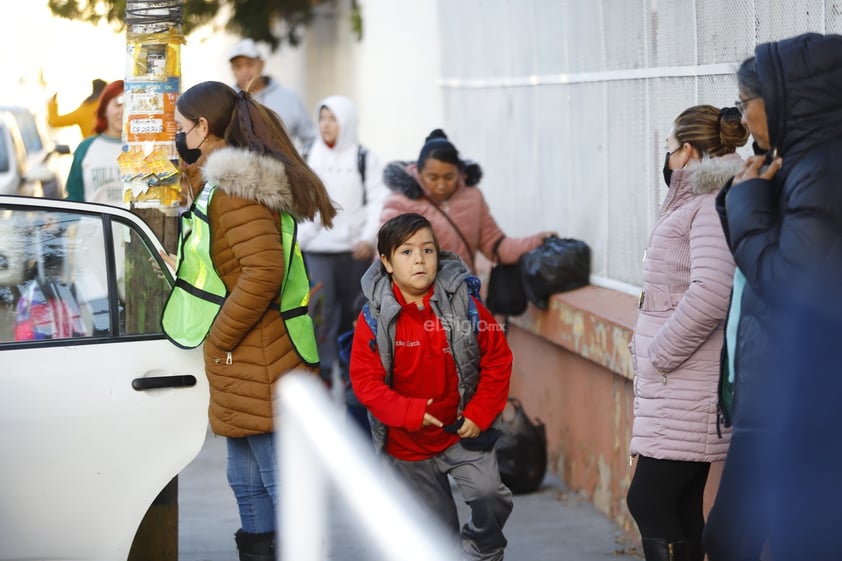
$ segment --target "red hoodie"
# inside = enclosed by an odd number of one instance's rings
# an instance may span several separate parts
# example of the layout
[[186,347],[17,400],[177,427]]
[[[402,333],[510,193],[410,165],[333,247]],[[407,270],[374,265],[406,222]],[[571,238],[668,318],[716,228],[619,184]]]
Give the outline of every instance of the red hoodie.
[[[350,376],[353,388],[360,402],[388,427],[385,451],[395,458],[406,461],[416,461],[431,458],[456,443],[460,437],[434,426],[420,427],[426,411],[446,425],[456,421],[459,400],[457,372],[446,337],[445,331],[429,305],[433,290],[424,298],[424,307],[420,311],[415,304],[407,304],[398,290],[393,287],[393,291],[402,308],[397,320],[394,347],[392,387],[385,384],[385,373],[377,348],[369,345],[374,336],[362,316],[357,321],[351,355]],[[512,363],[512,356],[502,328],[487,309],[477,301],[479,317],[477,338],[481,353],[479,382],[476,392],[462,414],[478,425],[481,430],[487,430],[504,407],[508,397]]]

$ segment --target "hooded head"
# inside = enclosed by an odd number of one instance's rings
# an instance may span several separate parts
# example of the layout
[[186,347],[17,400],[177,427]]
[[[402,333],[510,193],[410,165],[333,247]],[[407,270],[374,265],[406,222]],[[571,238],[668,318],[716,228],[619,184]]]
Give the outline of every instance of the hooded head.
[[[780,41],[760,44],[755,48],[756,70],[759,87],[765,106],[770,148],[777,148],[782,155],[792,154],[791,150],[799,152],[824,143],[839,136],[842,129],[842,98],[839,94],[842,89],[842,36],[831,34],[807,33]],[[742,89],[745,85],[738,72],[738,80]]]
[[319,129],[319,141],[334,150],[341,151],[358,144],[358,115],[356,107],[353,101],[347,97],[338,95],[325,98],[318,103],[315,115],[315,119]]

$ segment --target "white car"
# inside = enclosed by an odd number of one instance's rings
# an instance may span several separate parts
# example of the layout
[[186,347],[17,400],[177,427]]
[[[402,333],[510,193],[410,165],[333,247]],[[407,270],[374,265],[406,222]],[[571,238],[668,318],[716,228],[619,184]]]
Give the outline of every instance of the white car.
[[71,154],[68,145],[54,143],[31,110],[22,106],[0,106],[0,151],[0,194],[19,194],[41,196],[52,198],[64,198],[64,177],[67,172],[57,159],[61,155]]
[[0,451],[0,560],[41,559],[126,560],[141,519],[162,489],[200,452],[207,430],[208,387],[200,349],[182,350],[170,343],[160,329],[160,313],[174,278],[157,253],[162,246],[142,219],[125,209],[97,204],[14,196],[0,196]]
[[36,116],[30,108],[19,105],[2,105],[0,110],[10,114],[18,126],[26,153],[26,166],[31,175],[36,168],[39,174],[44,178],[40,180],[43,196],[53,199],[63,199],[65,179],[69,170],[70,158],[66,160],[60,156],[70,154],[70,147],[65,144],[56,144],[47,132],[47,128],[42,115]]

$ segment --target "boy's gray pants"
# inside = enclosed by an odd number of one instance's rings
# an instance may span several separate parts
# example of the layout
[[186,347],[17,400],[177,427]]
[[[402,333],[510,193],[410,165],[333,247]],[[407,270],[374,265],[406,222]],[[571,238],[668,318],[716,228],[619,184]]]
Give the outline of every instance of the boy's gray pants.
[[431,459],[419,461],[403,461],[391,458],[393,466],[408,482],[416,497],[445,524],[447,528],[459,534],[459,518],[448,476],[452,477],[458,486],[462,496],[471,509],[471,515],[461,529],[463,559],[470,561],[501,561],[504,557],[504,550],[507,543],[502,531],[503,527],[513,508],[512,493],[500,480],[496,454],[493,449],[489,451],[469,451],[458,442]]

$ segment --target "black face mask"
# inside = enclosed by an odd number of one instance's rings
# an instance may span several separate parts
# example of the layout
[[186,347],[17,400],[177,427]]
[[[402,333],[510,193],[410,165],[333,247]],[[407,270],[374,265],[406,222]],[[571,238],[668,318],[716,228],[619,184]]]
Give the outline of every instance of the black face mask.
[[665,157],[663,170],[663,174],[666,185],[669,187],[673,170],[669,166],[669,160],[672,154],[668,150]]
[[202,152],[198,147],[191,149],[187,147],[186,136],[187,132],[178,132],[175,136],[175,144],[178,154],[185,163],[190,164],[194,164],[201,156]]

